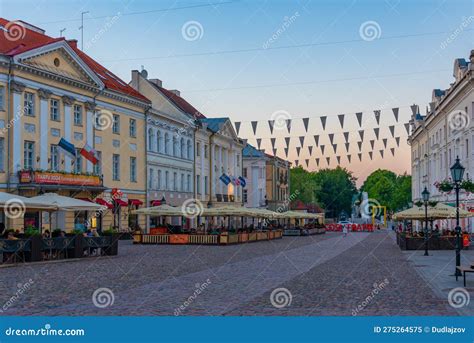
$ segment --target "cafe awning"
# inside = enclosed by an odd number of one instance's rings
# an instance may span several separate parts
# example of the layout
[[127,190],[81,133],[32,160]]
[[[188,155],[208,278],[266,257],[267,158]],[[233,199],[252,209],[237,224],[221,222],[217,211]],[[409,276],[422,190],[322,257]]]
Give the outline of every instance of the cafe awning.
[[54,211],[58,208],[56,206],[32,200],[32,198],[29,198],[10,193],[0,192],[0,205],[6,210],[10,205],[13,209],[14,205],[20,209],[22,208],[26,210],[32,210],[34,211],[39,210],[50,211]]
[[[435,207],[428,206],[427,210],[428,214],[427,216],[429,220],[440,219],[456,219],[456,208],[442,203],[438,203]],[[419,207],[415,206],[411,208],[397,213],[393,217],[394,220],[421,220],[425,219],[425,207],[423,206]],[[474,213],[465,210],[460,208],[459,213],[460,218],[465,218],[474,216]]]
[[43,194],[29,199],[34,202],[56,207],[58,210],[69,211],[93,211],[100,210],[101,206],[95,203],[74,198],[65,196],[62,196],[55,193],[46,193]]
[[183,216],[184,214],[181,208],[182,207],[175,207],[165,204],[163,205],[145,208],[140,209],[131,211],[134,214],[142,214],[154,216]]

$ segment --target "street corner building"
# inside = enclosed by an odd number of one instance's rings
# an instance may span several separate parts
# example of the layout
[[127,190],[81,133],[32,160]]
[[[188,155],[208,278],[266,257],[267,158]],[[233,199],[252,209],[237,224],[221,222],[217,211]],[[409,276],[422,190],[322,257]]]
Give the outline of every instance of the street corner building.
[[[59,211],[52,219],[52,227],[66,230],[85,229],[87,223],[100,230],[112,228],[123,231],[143,226],[145,220],[129,213],[146,202],[146,113],[151,104],[148,99],[79,49],[75,40],[48,37],[42,29],[21,21],[13,22],[0,18],[2,29],[0,33],[0,185],[3,191],[28,196],[51,192],[96,202],[103,205],[103,209],[97,213]],[[27,212],[23,218],[14,219],[0,218],[3,222],[10,219],[9,227],[20,229],[31,225],[37,227],[43,226],[48,219],[46,215],[42,218],[38,212],[32,213]],[[11,35],[7,27],[18,26],[22,34],[18,36]]]
[[[433,89],[432,94],[432,100],[426,110],[426,114],[422,115],[417,105],[412,105],[411,133],[407,140],[411,147],[412,187],[413,202],[422,201],[422,192],[425,186],[430,193],[432,201],[441,202],[455,207],[455,192],[446,193],[439,190],[437,184],[450,178],[451,174],[450,169],[458,156],[461,164],[466,168],[466,178],[472,178],[474,171],[474,50],[471,50],[469,60],[462,58],[455,59],[453,67],[454,82],[446,89]],[[462,190],[460,194],[460,203],[462,208],[474,212],[474,201],[468,192]],[[454,227],[454,218],[451,223],[447,220],[439,221],[440,229]],[[468,219],[461,219],[462,228],[468,228]],[[474,227],[474,221],[470,222],[471,231]]]

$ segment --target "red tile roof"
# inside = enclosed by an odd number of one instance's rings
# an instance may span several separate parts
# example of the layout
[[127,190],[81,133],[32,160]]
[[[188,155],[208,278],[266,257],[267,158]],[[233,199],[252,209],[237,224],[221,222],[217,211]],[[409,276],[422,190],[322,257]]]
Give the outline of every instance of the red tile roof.
[[[57,38],[53,38],[25,27],[20,23],[16,24],[23,26],[22,31],[17,39],[9,39],[8,34],[5,30],[0,30],[0,54],[12,56],[63,40],[65,41],[65,37]],[[66,41],[69,45],[92,71],[97,74],[107,89],[121,93],[130,96],[134,97],[142,101],[149,102],[149,100],[118,77],[94,60],[89,56],[77,48],[75,41]],[[3,18],[0,18],[0,26],[7,27],[13,23]],[[12,35],[14,34],[12,29]]]
[[180,109],[184,112],[194,117],[199,119],[203,119],[206,118],[204,115],[188,102],[183,98],[177,95],[171,91],[159,86],[154,83],[150,82],[151,85],[156,88],[160,91],[174,104]]

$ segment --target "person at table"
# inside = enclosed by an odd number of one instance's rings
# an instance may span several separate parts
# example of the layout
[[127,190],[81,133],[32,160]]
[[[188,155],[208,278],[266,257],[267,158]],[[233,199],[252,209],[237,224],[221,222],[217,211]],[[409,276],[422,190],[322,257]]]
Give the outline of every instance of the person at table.
[[43,238],[50,238],[50,234],[49,230],[45,230],[43,233]]
[[10,232],[9,230],[7,237],[8,240],[18,240],[18,239],[11,230]]

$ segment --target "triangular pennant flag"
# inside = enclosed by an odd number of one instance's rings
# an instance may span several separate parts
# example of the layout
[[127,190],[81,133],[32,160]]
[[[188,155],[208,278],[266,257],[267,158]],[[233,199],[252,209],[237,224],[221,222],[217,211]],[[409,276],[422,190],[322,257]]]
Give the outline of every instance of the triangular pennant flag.
[[329,167],[330,163],[330,157],[326,157],[327,164]]
[[299,160],[295,160],[295,164],[297,168],[299,165]]
[[257,143],[257,147],[260,151],[261,147],[261,143],[262,139],[260,138],[258,138],[256,139]]
[[305,159],[306,166],[309,167],[309,159]]
[[400,137],[396,137],[395,139],[397,146],[398,147],[399,147]]
[[359,130],[359,132],[358,130],[361,141],[365,140],[364,139],[364,130]]
[[361,112],[357,113],[356,112],[356,116],[360,127],[362,126],[362,119],[363,113]]
[[413,116],[415,116],[418,112],[418,105],[414,104],[410,106],[410,107],[412,111]]
[[362,159],[362,153],[358,153],[358,156],[360,163]]
[[380,121],[380,119],[381,111],[379,110],[374,110],[375,120],[376,118],[377,125],[379,125]]
[[345,115],[344,114],[340,114],[339,116],[338,114],[338,118],[342,129],[344,126],[344,119]]
[[391,133],[393,139],[394,136],[394,133],[395,127],[396,126],[393,125],[389,126],[389,129]]
[[235,122],[235,127],[237,135],[238,135],[240,130],[241,122]]
[[257,124],[258,126],[258,121],[251,121],[251,123],[254,135],[256,134]]
[[326,122],[327,117],[325,116],[324,116],[320,117],[320,118],[323,129],[324,130],[325,130]]
[[351,163],[351,155],[349,155],[351,154],[347,155],[348,162]]
[[287,148],[289,148],[290,141],[291,137],[285,137],[285,140]]
[[275,148],[276,138],[271,138],[270,141],[271,139],[271,143],[273,150]]
[[319,163],[320,159],[318,158],[316,158],[315,161],[316,161],[317,167],[319,167]]
[[334,134],[332,133],[327,135],[329,136],[329,139],[331,144],[333,144]]
[[273,150],[273,155],[276,156],[277,156],[277,149],[275,148],[271,149]]
[[383,141],[384,147],[385,149],[387,146],[387,139],[385,138],[381,141]]
[[300,147],[296,147],[297,156],[299,157],[301,148]]
[[286,124],[288,132],[289,134],[291,130],[291,119],[286,119]]
[[332,146],[333,146],[334,153],[338,152],[337,151],[337,144],[333,144]]
[[404,125],[407,132],[408,135],[410,130],[409,124],[410,125],[409,123],[405,123]]
[[377,128],[374,128],[374,132],[377,140],[379,139],[379,130],[381,129]]
[[289,150],[288,148],[284,148],[286,158],[288,158],[288,154]]
[[380,152],[382,158],[383,158],[384,152],[384,150],[380,150],[379,152]]
[[314,135],[314,138],[316,147],[320,146],[319,145],[319,135]]
[[349,136],[349,132],[345,132],[343,133],[345,140],[345,142],[348,143]]
[[309,155],[310,155],[311,157],[312,153],[313,146],[308,146]]
[[325,145],[320,145],[321,150],[322,154],[323,155],[324,155]]
[[349,150],[350,143],[345,143],[346,152],[350,151]]
[[392,108],[393,113],[396,120],[396,122],[398,122],[399,112],[399,108]]
[[308,130],[309,118],[303,118],[303,122],[305,129],[306,132],[308,132]]
[[248,141],[248,139],[244,139],[246,138],[242,139],[245,145],[247,145]]
[[300,146],[303,147],[304,146],[304,142],[305,136],[300,136],[299,138],[300,142]]
[[339,165],[340,163],[340,156],[336,156],[337,162]]
[[275,120],[268,120],[269,127],[271,134],[273,134],[274,124]]
[[372,160],[372,154],[373,156],[372,152],[370,152],[368,153],[371,160]]
[[395,154],[395,148],[390,148],[390,150],[392,154],[393,157]]
[[375,140],[370,140],[371,148],[373,151],[374,147]]
[[360,142],[357,142],[359,151],[361,151],[362,144],[361,140]]

